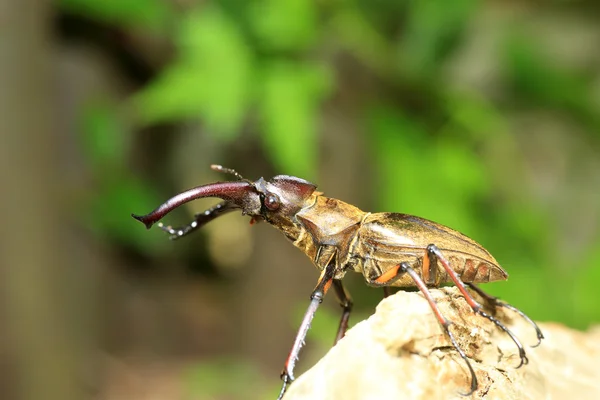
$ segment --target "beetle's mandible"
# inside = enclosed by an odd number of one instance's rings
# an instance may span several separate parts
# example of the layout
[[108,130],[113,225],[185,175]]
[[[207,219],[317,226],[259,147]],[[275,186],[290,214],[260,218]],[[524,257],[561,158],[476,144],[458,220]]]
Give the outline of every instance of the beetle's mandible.
[[252,221],[264,220],[278,229],[311,259],[320,272],[320,276],[310,298],[310,302],[281,375],[283,384],[279,399],[283,397],[288,384],[294,379],[293,371],[313,316],[328,290],[333,287],[343,309],[342,315],[335,342],[344,337],[353,303],[341,280],[348,270],[362,273],[368,285],[382,287],[417,287],[423,294],[453,346],[467,365],[471,375],[470,396],[478,387],[476,375],[464,351],[459,347],[450,327],[451,322],[443,316],[428,289],[446,283],[452,283],[456,285],[474,312],[489,320],[511,337],[519,351],[520,363],[517,368],[528,362],[523,345],[511,331],[492,315],[487,314],[465,287],[470,287],[494,307],[505,307],[519,314],[533,326],[537,334],[537,347],[543,338],[541,330],[530,318],[516,308],[485,293],[473,284],[507,279],[507,275],[490,253],[473,240],[454,230],[431,221],[410,215],[394,213],[368,213],[342,201],[323,196],[311,182],[292,176],[279,175],[268,181],[261,178],[256,181],[246,180],[237,171],[212,164],[211,169],[235,175],[237,181],[208,184],[188,190],[170,199],[149,214],[143,216],[131,215],[149,228],[171,211],[187,202],[204,197],[216,197],[224,200],[202,213],[197,214],[191,223],[181,228],[173,228],[159,223],[159,227],[170,234],[171,239],[176,239],[196,230],[221,215],[236,210],[252,217]]

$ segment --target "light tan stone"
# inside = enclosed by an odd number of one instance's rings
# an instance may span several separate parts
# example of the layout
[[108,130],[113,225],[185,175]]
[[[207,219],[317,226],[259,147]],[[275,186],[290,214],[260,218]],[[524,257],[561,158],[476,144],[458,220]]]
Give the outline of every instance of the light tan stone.
[[[380,302],[374,315],[358,324],[320,361],[291,385],[283,400],[309,400],[432,399],[465,399],[460,393],[469,392],[470,376],[464,362],[452,347],[422,294],[414,292],[399,292]],[[478,390],[469,398],[502,399],[600,399],[600,326],[583,333],[553,323],[539,324],[546,338],[538,348],[531,348],[537,341],[534,329],[521,318],[510,311],[500,311],[497,315],[521,340],[526,348],[529,363],[516,370],[519,360],[516,346],[509,337],[488,320],[474,314],[456,287],[431,290],[444,315],[455,323],[451,329],[470,360],[479,381]]]

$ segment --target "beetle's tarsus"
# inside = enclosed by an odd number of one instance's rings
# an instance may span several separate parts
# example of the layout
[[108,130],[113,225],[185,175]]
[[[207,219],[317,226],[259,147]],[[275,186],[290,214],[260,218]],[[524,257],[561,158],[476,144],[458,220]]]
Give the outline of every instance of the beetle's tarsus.
[[518,349],[521,362],[516,368],[517,369],[523,365],[528,364],[528,359],[525,351],[522,344],[513,332],[509,329],[497,319],[480,309],[475,311],[476,313],[492,322],[499,328],[509,335],[513,342],[514,342]]
[[459,346],[453,334],[449,328],[453,323],[450,321],[446,321],[446,323],[442,325],[446,334],[447,334],[451,341],[453,346],[460,356],[465,362],[469,370],[471,377],[471,382],[470,391],[466,393],[458,393],[462,396],[467,397],[471,395],[477,390],[478,386],[478,381],[474,370],[468,358],[464,352]]
[[282,386],[282,387],[278,396],[277,400],[281,400],[283,397],[287,389],[288,384],[290,384],[293,380],[294,379],[290,377],[289,373],[284,370],[281,375],[281,380],[283,381]]
[[532,348],[535,348],[539,346],[544,338],[545,338],[543,334],[539,329],[535,323],[534,325],[537,330],[537,334],[538,342],[534,345],[529,346]]
[[470,391],[466,393],[459,392],[460,395],[466,397],[471,396],[478,388],[478,382],[476,374],[466,354],[459,346],[455,338],[453,333],[449,329],[453,324],[453,322],[448,320],[444,319],[441,323],[443,329],[447,336],[449,337],[453,347],[458,352],[460,357],[463,359],[467,366],[471,376],[471,380]]
[[493,307],[503,307],[513,311],[520,315],[523,318],[535,329],[538,341],[535,345],[529,346],[532,348],[539,346],[544,336],[541,330],[537,324],[529,317],[519,309],[501,300],[500,299],[485,292],[473,283],[465,283],[465,285],[472,289],[477,293]]
[[[509,335],[517,347],[521,361],[517,368],[520,367],[528,362],[525,351],[519,339],[514,334],[514,333],[495,317],[485,312],[479,304],[466,289],[467,286],[474,287],[474,285],[469,285],[462,281],[460,277],[454,269],[450,266],[449,262],[439,249],[433,244],[427,245],[427,252],[435,255],[452,281],[453,281],[473,311],[477,314],[487,319],[495,324],[499,328]],[[497,304],[498,300],[484,293],[483,297]]]

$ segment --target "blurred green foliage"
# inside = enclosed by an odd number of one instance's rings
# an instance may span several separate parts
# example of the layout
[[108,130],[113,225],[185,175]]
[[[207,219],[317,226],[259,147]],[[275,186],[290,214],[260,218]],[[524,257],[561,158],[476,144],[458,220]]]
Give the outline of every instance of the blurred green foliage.
[[[538,319],[559,321],[580,328],[600,319],[597,290],[600,274],[598,234],[574,257],[557,257],[558,228],[553,210],[528,193],[524,167],[527,157],[518,151],[517,135],[510,131],[512,122],[507,116],[516,108],[527,110],[546,109],[571,119],[599,145],[600,115],[589,85],[590,75],[560,65],[544,53],[534,37],[521,32],[515,25],[502,36],[495,67],[502,72],[503,97],[489,97],[446,80],[448,64],[467,36],[467,29],[483,4],[475,0],[457,0],[449,8],[446,1],[361,1],[343,0],[314,2],[309,0],[236,2],[232,0],[191,3],[177,10],[169,2],[61,0],[63,9],[125,28],[146,29],[171,41],[176,53],[155,78],[121,105],[91,104],[83,118],[84,140],[105,200],[93,205],[97,212],[93,226],[134,245],[158,251],[149,234],[142,239],[121,210],[145,210],[157,204],[152,182],[144,184],[129,174],[109,174],[112,168],[121,168],[132,150],[127,139],[131,129],[198,119],[223,149],[230,146],[250,129],[276,171],[315,180],[319,175],[321,133],[319,122],[325,104],[339,92],[338,56],[349,55],[369,74],[377,78],[381,90],[364,93],[359,120],[366,137],[368,159],[372,162],[376,209],[409,213],[432,219],[455,228],[485,244],[511,274],[510,284],[492,284],[492,291]],[[311,335],[328,337],[318,323]],[[129,129],[122,123],[124,109],[128,111]]]
[[180,120],[184,118],[201,118],[218,138],[225,140],[234,139],[239,132],[241,123],[248,106],[250,92],[254,90],[255,73],[253,55],[240,30],[232,20],[218,7],[212,6],[190,12],[181,17],[174,33],[174,39],[177,49],[177,57],[160,75],[143,90],[136,94],[132,100],[141,124],[149,124]]
[[523,34],[514,34],[507,39],[507,69],[515,87],[524,98],[528,98],[535,104],[555,108],[569,113],[581,123],[589,125],[589,132],[600,135],[600,114],[593,98],[591,88],[593,77],[587,77],[582,74],[575,74],[557,66],[541,52],[537,46]]
[[100,2],[87,0],[59,0],[60,8],[68,12],[81,14],[96,19],[124,26],[130,26],[153,30],[159,30],[166,25],[169,20],[173,17],[173,10],[169,7],[168,3],[161,0],[105,0]]
[[278,390],[263,380],[263,376],[259,373],[254,365],[248,362],[241,361],[237,358],[222,357],[208,360],[197,364],[189,368],[185,376],[186,386],[183,399],[198,400],[208,400],[218,398],[244,398],[250,400],[256,400],[278,396]]
[[[364,120],[372,159],[376,166],[378,208],[422,215],[457,228],[503,252],[515,281],[513,286],[497,287],[499,293],[509,298],[521,281],[528,285],[518,291],[553,292],[565,286],[553,278],[557,267],[548,248],[551,217],[516,195],[521,187],[493,187],[492,169],[505,167],[488,164],[479,149],[498,145],[510,148],[515,146],[501,112],[489,100],[472,93],[454,90],[452,83],[443,82],[443,63],[459,44],[461,35],[480,4],[475,0],[462,0],[449,11],[444,1],[356,3],[348,0],[319,4],[308,0],[251,2],[232,12],[233,2],[212,2],[183,10],[172,9],[165,2],[62,0],[62,6],[67,12],[80,13],[118,26],[151,29],[171,38],[177,52],[156,78],[132,96],[121,109],[135,110],[132,118],[134,128],[193,119],[205,123],[207,132],[226,144],[239,137],[250,113],[255,115],[261,144],[276,170],[312,179],[317,176],[319,140],[318,118],[323,105],[335,89],[334,66],[317,55],[326,46],[342,46],[398,91],[407,84],[428,94],[428,108],[413,114],[400,103],[377,99],[365,99]],[[91,164],[97,171],[108,201],[97,205],[99,211],[93,225],[139,244],[143,243],[127,219],[113,218],[115,209],[144,209],[138,205],[155,204],[154,191],[131,176],[106,173],[112,168],[121,169],[129,153],[128,133],[120,119],[119,105],[90,104],[83,118],[84,140]],[[592,101],[586,78],[579,73],[555,66],[539,50],[532,38],[507,31],[502,54],[508,85],[527,107],[551,107],[570,114],[597,135],[599,114]],[[581,326],[600,316],[582,302],[583,319],[561,306],[553,295],[543,300],[527,295],[518,302],[531,313]],[[593,268],[578,268],[565,278],[583,287]],[[482,210],[483,205],[502,190],[503,202]],[[598,257],[591,254],[580,257],[590,266],[597,265]],[[535,279],[519,280],[520,274],[535,275]],[[103,182],[110,175],[114,181]],[[401,39],[394,41],[399,30]]]
[[116,106],[102,102],[92,102],[85,108],[82,117],[82,148],[86,155],[92,171],[98,193],[93,193],[81,213],[88,219],[89,226],[100,234],[104,234],[124,243],[132,243],[149,253],[158,253],[165,248],[166,244],[158,238],[149,238],[130,224],[123,223],[124,217],[123,210],[131,210],[146,206],[149,200],[159,199],[151,185],[146,185],[131,173],[127,172],[126,161],[128,156],[131,136],[127,134],[127,129],[118,117],[119,113]]

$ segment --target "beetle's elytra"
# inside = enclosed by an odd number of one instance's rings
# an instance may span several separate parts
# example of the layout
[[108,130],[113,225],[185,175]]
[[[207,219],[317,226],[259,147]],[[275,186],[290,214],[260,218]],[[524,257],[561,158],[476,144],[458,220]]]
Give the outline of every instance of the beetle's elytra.
[[232,182],[220,182],[196,187],[173,197],[149,214],[143,216],[131,215],[149,228],[171,211],[183,204],[199,198],[216,197],[224,200],[202,213],[197,214],[191,223],[180,228],[158,225],[175,239],[186,235],[221,215],[236,210],[252,217],[253,222],[263,220],[277,228],[298,248],[310,258],[321,274],[311,296],[311,300],[281,375],[283,384],[279,399],[283,397],[288,384],[294,379],[293,370],[313,317],[329,288],[333,286],[343,311],[335,342],[343,337],[347,328],[352,302],[341,281],[348,270],[362,273],[368,285],[382,287],[417,287],[424,295],[447,336],[468,367],[471,377],[470,395],[476,390],[478,385],[475,373],[465,353],[458,345],[449,327],[451,323],[441,313],[428,289],[446,283],[452,283],[456,285],[474,312],[491,321],[510,336],[519,350],[520,362],[517,368],[528,362],[524,348],[519,339],[495,317],[486,313],[467,290],[467,286],[477,292],[493,307],[505,307],[518,313],[536,329],[539,344],[543,338],[541,330],[530,318],[516,308],[485,293],[473,284],[507,279],[508,275],[489,252],[470,238],[450,228],[422,218],[399,213],[368,213],[342,201],[323,196],[312,183],[296,177],[280,175],[268,180],[249,181],[233,170],[213,164],[212,169],[234,175],[239,180]]

